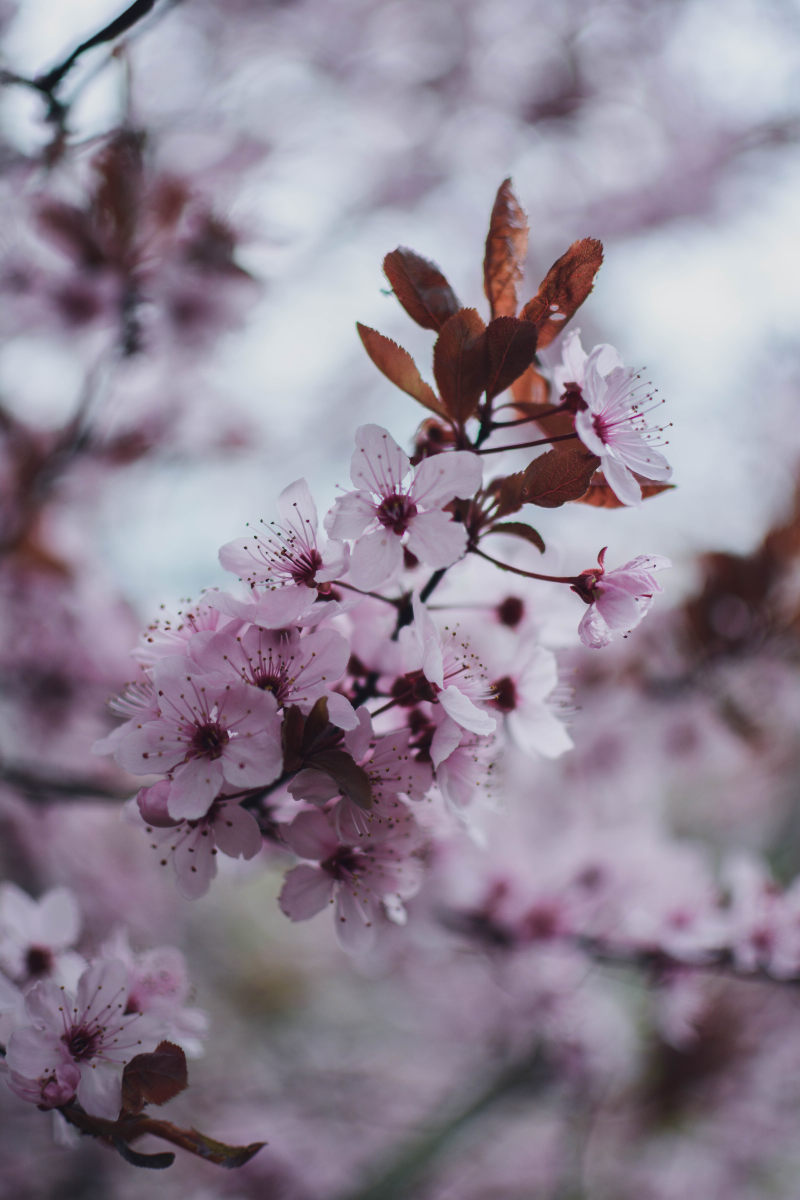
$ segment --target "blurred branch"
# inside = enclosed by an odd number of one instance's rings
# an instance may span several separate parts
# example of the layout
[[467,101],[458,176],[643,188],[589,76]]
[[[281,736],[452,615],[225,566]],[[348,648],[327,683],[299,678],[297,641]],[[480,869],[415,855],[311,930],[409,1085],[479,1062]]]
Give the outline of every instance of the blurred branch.
[[511,1064],[505,1064],[465,1105],[454,1108],[450,1102],[440,1114],[425,1122],[426,1132],[409,1142],[392,1161],[376,1171],[364,1186],[340,1195],[339,1200],[404,1200],[417,1194],[416,1187],[422,1175],[447,1145],[463,1128],[495,1105],[517,1094],[529,1098],[539,1095],[555,1078],[539,1042]]
[[52,100],[54,91],[77,60],[88,50],[115,39],[125,32],[151,11],[157,0],[135,0],[132,4],[120,15],[95,34],[76,47],[64,60],[45,75],[36,77],[33,81],[33,86],[45,94]]
[[0,763],[0,782],[17,789],[26,795],[29,799],[44,802],[59,799],[99,799],[118,802],[126,801],[131,794],[129,790],[121,791],[103,785],[94,780],[63,775],[55,776],[44,773],[26,764]]

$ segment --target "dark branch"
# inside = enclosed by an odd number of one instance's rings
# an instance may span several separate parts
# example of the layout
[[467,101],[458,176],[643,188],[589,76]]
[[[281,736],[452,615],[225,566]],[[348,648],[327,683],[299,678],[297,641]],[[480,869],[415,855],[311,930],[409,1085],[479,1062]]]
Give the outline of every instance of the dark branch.
[[132,4],[120,15],[98,32],[75,48],[63,61],[46,74],[33,80],[33,86],[51,99],[51,105],[54,101],[53,93],[75,62],[88,50],[115,39],[125,32],[151,11],[157,0],[135,0]]

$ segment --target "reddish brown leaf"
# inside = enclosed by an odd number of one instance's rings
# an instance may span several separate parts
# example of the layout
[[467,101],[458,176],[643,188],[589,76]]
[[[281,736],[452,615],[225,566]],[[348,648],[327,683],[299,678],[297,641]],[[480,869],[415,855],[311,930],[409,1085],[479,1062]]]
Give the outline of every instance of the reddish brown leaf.
[[538,348],[544,348],[555,338],[592,290],[595,276],[603,260],[602,243],[595,239],[587,238],[575,242],[549,270],[536,295],[522,310],[521,317],[532,322],[538,330]]
[[344,750],[335,748],[319,751],[305,759],[304,765],[328,774],[340,788],[358,807],[368,811],[371,807],[373,799],[371,782],[366,771],[356,763],[350,754]]
[[550,385],[544,376],[539,373],[534,366],[530,366],[512,385],[512,396],[515,404],[525,411],[528,411],[529,406],[549,408]]
[[459,310],[460,304],[445,277],[436,265],[406,248],[400,247],[385,256],[383,268],[398,300],[409,315],[422,327],[438,331],[451,316]]
[[486,333],[488,360],[488,380],[486,388],[487,399],[492,399],[505,390],[526,371],[533,361],[536,349],[536,330],[532,323],[504,315],[492,321],[487,328]]
[[137,1055],[124,1067],[122,1082],[122,1098],[124,1111],[137,1114],[148,1104],[162,1105],[184,1090],[189,1082],[185,1054],[180,1047],[167,1041],[161,1041],[154,1052]]
[[[619,499],[606,481],[602,471],[598,471],[592,476],[588,490],[579,498],[581,503],[596,507],[610,509],[624,507],[623,503]],[[676,485],[669,483],[648,481],[637,475],[636,477],[640,485],[643,500],[672,489]]]
[[551,450],[533,460],[524,472],[524,502],[548,508],[557,507],[569,501],[576,500],[583,496],[589,486],[591,478],[600,461],[598,457],[589,453],[582,445],[565,449]]
[[364,346],[373,363],[399,388],[414,398],[425,407],[439,415],[445,415],[445,409],[430,386],[423,380],[415,363],[407,351],[388,338],[367,326],[357,323],[357,330]]
[[532,527],[522,522],[503,522],[491,526],[488,533],[500,533],[523,539],[532,544],[544,554],[546,548],[540,533]]
[[520,281],[528,244],[528,229],[527,218],[512,191],[510,179],[506,179],[499,188],[492,211],[484,258],[484,283],[485,293],[490,303],[492,317],[515,315],[517,306],[516,284]]
[[496,518],[512,514],[520,510],[525,502],[525,477],[524,472],[517,472],[505,477],[494,479],[485,490],[496,499],[497,505],[493,513]]
[[462,309],[451,317],[444,325],[434,347],[433,366],[442,401],[449,415],[461,425],[474,414],[487,383],[488,365],[487,345],[484,323],[475,309]]

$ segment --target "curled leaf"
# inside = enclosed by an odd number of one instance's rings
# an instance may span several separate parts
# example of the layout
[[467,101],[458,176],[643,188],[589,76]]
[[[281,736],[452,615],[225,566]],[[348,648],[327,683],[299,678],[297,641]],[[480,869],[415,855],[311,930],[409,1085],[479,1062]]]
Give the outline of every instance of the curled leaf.
[[351,755],[345,750],[333,748],[319,751],[305,758],[304,766],[327,773],[345,794],[359,807],[369,811],[373,802],[372,786],[368,773],[355,762]]
[[586,238],[575,242],[550,268],[535,297],[525,305],[520,315],[534,324],[538,332],[538,345],[540,349],[546,347],[561,331],[592,290],[595,276],[603,260],[603,244],[596,239]]
[[592,476],[599,465],[600,459],[581,446],[570,447],[566,449],[562,446],[547,452],[532,461],[524,472],[524,502],[547,508],[558,507],[569,501],[580,499],[588,489]]
[[490,305],[492,317],[515,315],[517,304],[516,284],[520,281],[528,244],[528,227],[527,218],[512,191],[510,179],[505,179],[498,190],[492,211],[486,243],[484,262],[484,290]]
[[406,248],[400,247],[386,255],[383,264],[384,271],[398,300],[411,318],[424,328],[439,331],[449,317],[459,310],[460,304],[446,278],[435,264]]
[[523,539],[536,547],[542,554],[546,550],[545,543],[537,530],[523,522],[504,522],[492,525],[488,531],[490,533],[500,533]]
[[167,1041],[161,1041],[154,1052],[138,1054],[124,1068],[122,1082],[122,1098],[124,1110],[128,1113],[139,1113],[148,1104],[162,1105],[184,1090],[189,1083],[185,1053],[179,1046]]
[[445,415],[445,409],[430,386],[422,378],[411,355],[391,339],[364,325],[357,323],[357,329],[362,342],[369,356],[378,369],[398,387],[431,411],[439,415]]
[[536,349],[537,341],[536,329],[530,322],[519,320],[510,316],[501,316],[489,323],[486,332],[488,363],[487,398],[492,399],[513,384],[532,364]]
[[475,309],[461,309],[444,324],[434,347],[434,373],[443,403],[449,415],[461,425],[475,413],[481,396],[487,385],[488,369],[487,343],[483,321]]

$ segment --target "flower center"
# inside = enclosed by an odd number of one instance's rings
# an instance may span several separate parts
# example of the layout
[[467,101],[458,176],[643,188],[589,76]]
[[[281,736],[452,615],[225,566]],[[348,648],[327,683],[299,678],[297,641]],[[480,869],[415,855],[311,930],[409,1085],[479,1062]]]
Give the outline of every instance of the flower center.
[[377,516],[381,525],[392,530],[395,534],[400,535],[406,531],[410,522],[417,514],[417,506],[408,496],[395,493],[385,498],[381,503],[377,511]]
[[78,1026],[63,1035],[62,1040],[66,1046],[72,1058],[76,1061],[84,1060],[94,1056],[101,1040],[99,1031],[90,1029],[85,1026]]
[[359,856],[358,851],[352,847],[343,846],[321,864],[322,869],[338,881],[349,879],[358,874]]
[[53,955],[48,947],[34,945],[28,948],[26,956],[26,967],[29,978],[37,978],[49,974],[53,966]]
[[191,750],[195,755],[207,757],[213,760],[219,758],[230,738],[228,731],[217,722],[208,722],[195,728],[191,741]]
[[510,676],[504,676],[498,680],[492,685],[493,701],[496,707],[505,713],[513,711],[517,706],[517,691],[515,683]]

